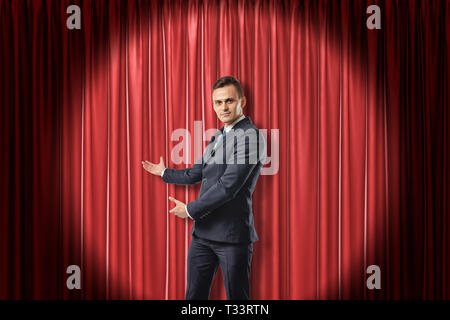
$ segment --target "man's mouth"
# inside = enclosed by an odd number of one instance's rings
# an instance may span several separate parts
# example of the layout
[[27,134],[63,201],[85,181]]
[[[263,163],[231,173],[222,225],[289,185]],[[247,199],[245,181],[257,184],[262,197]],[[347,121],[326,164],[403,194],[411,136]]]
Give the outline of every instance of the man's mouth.
[[222,116],[228,116],[232,113],[229,112],[227,113],[223,113]]

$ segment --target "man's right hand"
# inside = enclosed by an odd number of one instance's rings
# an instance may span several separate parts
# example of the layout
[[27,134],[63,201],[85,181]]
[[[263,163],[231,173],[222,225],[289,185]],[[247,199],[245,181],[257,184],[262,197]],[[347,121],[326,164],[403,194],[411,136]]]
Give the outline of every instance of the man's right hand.
[[151,174],[161,176],[162,173],[166,168],[164,164],[163,158],[161,155],[160,159],[160,163],[159,164],[155,164],[148,161],[142,161],[143,168]]

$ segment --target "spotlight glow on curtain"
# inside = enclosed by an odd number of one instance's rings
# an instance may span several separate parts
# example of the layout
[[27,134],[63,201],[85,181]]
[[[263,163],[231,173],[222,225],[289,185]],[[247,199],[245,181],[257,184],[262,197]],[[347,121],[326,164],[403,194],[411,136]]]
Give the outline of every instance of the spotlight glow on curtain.
[[[200,136],[205,146],[207,130],[221,127],[212,108],[211,88],[215,80],[224,75],[235,75],[242,83],[249,102],[244,111],[259,128],[267,129],[268,151],[278,152],[279,166],[276,173],[260,176],[253,198],[255,224],[260,240],[255,243],[251,277],[252,299],[351,299],[448,298],[450,294],[450,267],[448,203],[449,79],[450,34],[445,22],[450,20],[450,1],[118,1],[0,1],[0,136],[1,142],[0,299],[184,299],[186,278],[186,257],[192,223],[169,214],[169,195],[186,202],[195,200],[200,187],[169,186],[142,170],[141,160],[158,161],[161,154],[170,168],[184,168],[195,161],[194,138]],[[180,140],[172,138],[176,129],[187,129],[189,154],[182,155],[187,161],[176,165],[169,159]],[[366,8],[373,3],[381,6],[382,30],[366,29]],[[66,29],[67,6],[79,4],[82,14],[82,30]],[[82,274],[82,290],[66,289],[67,266],[80,265]],[[381,290],[366,289],[366,268],[377,264],[381,271]],[[221,274],[213,284],[211,299],[226,299]],[[203,123],[200,132],[195,121]]]

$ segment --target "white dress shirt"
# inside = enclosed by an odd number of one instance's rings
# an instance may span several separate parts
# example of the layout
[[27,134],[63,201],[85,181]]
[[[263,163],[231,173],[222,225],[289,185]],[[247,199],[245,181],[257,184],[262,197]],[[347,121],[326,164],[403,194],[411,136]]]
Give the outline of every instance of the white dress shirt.
[[[224,130],[227,134],[234,126],[234,125],[246,117],[242,114],[239,118],[234,121],[231,125],[227,126],[224,127]],[[214,146],[214,148],[215,150],[217,146],[220,141],[223,137],[223,135],[219,135],[217,140]]]

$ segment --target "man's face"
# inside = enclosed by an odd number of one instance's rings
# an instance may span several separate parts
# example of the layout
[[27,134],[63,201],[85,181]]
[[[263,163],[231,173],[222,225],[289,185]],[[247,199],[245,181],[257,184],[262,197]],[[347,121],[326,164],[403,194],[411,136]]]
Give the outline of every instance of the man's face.
[[246,102],[245,96],[239,99],[237,90],[234,85],[227,85],[227,86],[220,88],[215,89],[212,94],[213,102],[214,109],[220,121],[222,121],[226,126],[231,124],[238,118],[243,114],[242,110],[245,106]]

